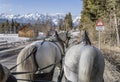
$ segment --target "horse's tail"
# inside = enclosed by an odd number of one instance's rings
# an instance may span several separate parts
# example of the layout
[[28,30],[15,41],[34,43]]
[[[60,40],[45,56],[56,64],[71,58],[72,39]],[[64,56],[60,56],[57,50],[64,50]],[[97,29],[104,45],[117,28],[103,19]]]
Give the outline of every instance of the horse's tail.
[[81,56],[79,62],[78,74],[79,72],[78,77],[80,81],[81,82],[90,82],[91,75],[93,67],[95,56],[96,56],[94,51],[91,51],[91,49],[84,49],[83,51],[85,52],[81,52]]
[[[16,69],[17,72],[30,72],[30,71],[35,71],[37,68],[34,61],[34,54],[35,54],[35,50],[37,50],[37,49],[35,45],[28,45],[28,46],[26,46],[24,49],[22,49],[17,58],[17,65],[18,65],[17,67],[17,69]],[[18,78],[30,79],[32,77],[31,75],[33,74],[30,75],[30,74],[26,74],[24,75],[23,73],[22,75],[17,75],[18,76]],[[19,64],[19,65],[18,64]]]

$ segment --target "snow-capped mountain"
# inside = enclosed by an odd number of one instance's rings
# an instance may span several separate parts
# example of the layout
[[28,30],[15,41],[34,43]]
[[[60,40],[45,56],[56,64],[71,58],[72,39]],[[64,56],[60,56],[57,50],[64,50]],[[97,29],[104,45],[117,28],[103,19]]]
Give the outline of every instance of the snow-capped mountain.
[[[54,14],[42,14],[38,13],[32,14],[34,13],[30,13],[23,15],[19,15],[21,14],[15,15],[11,14],[1,13],[0,16],[0,22],[2,19],[2,21],[6,19],[10,20],[11,22],[12,19],[18,21],[16,22],[25,23],[35,23],[43,21],[51,20],[56,26],[57,24],[60,19],[64,19],[65,15],[65,14],[58,13]],[[79,16],[73,16],[73,21],[74,25],[78,25],[80,18]]]
[[73,22],[74,26],[75,26],[79,25],[80,19],[82,17],[78,16],[74,18]]

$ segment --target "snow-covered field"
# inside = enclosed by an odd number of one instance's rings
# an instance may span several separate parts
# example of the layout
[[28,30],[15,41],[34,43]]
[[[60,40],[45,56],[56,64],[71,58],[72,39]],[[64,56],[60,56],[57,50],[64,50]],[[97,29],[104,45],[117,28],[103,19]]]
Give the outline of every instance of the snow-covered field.
[[25,42],[29,40],[29,38],[21,37],[18,36],[18,34],[0,34],[0,41],[7,41],[8,43],[15,42]]
[[72,32],[71,35],[74,39],[74,37],[79,37],[80,35],[80,31],[74,31],[76,32]]

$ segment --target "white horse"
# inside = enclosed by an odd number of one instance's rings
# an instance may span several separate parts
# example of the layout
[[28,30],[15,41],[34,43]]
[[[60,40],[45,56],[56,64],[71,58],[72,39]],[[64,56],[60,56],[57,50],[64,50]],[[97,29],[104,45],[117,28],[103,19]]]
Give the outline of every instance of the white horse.
[[[54,40],[52,41],[45,40],[43,41],[44,40],[38,41],[36,41],[27,46],[23,49],[22,49],[17,58],[17,64],[19,64],[19,63],[21,64],[17,66],[17,70],[15,71],[20,72],[28,72],[35,71],[34,73],[28,74],[17,75],[17,78],[20,79],[28,79],[33,80],[34,74],[38,69],[38,68],[41,69],[48,66],[52,64],[57,64],[55,65],[60,67],[60,62],[62,58],[62,55],[64,55],[64,46],[63,41],[66,45],[66,41],[67,43],[69,39],[68,37],[68,35],[69,37],[68,32],[60,32],[58,35],[55,31],[57,38],[53,37]],[[41,71],[40,73],[44,74],[45,73],[50,73],[53,69],[54,71],[54,65],[51,66]],[[23,61],[25,58],[26,60],[23,62]],[[22,63],[20,63],[21,61]],[[21,82],[20,80],[19,82]],[[27,57],[29,58],[26,58]]]
[[11,75],[10,70],[6,67],[0,64],[0,82],[17,82],[16,78],[15,77]]
[[75,45],[68,49],[68,50],[65,55],[64,68],[64,74],[66,78],[66,82],[70,82],[68,81],[73,82],[104,82],[103,76],[104,70],[104,64],[105,66],[104,58],[102,54],[99,49],[95,48],[97,47],[92,46],[88,36],[85,30],[85,33],[83,37],[83,39],[79,44]]

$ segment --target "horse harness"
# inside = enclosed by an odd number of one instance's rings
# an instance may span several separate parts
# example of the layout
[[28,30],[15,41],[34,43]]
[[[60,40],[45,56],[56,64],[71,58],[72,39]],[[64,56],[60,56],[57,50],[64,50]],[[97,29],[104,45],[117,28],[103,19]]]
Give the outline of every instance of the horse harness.
[[[51,40],[51,41],[44,39],[41,44],[41,46],[45,43],[43,42],[48,42],[46,41],[54,43],[59,49],[61,53],[61,58],[60,62],[62,65],[62,58],[63,58],[65,53],[64,44],[61,42],[59,42],[63,49],[63,52],[60,47],[56,42],[57,42],[59,41]],[[38,69],[39,67],[36,60],[35,59],[35,54],[34,57],[34,61],[37,67]],[[59,63],[58,61],[56,64]],[[47,67],[49,67],[48,65]],[[51,66],[50,65],[50,67],[51,67]]]
[[[48,68],[52,66],[54,66],[53,70],[49,73],[51,74],[51,72],[53,72],[56,64],[57,64],[62,62],[62,58],[60,61],[50,65],[43,68],[39,69],[39,67],[36,60],[35,59],[35,55],[34,56],[33,55],[34,61],[38,69],[39,70],[27,72],[12,72],[11,74],[15,75],[19,74],[32,73],[36,73],[37,71],[41,71]],[[62,55],[61,55],[63,59],[65,51],[64,50],[64,46],[62,42],[60,42],[60,43],[63,48],[63,53],[60,47],[56,42],[59,42],[57,41],[53,41],[55,40],[51,41],[47,40],[44,39],[41,44],[41,47],[44,43],[44,42],[48,41],[54,43],[56,46],[57,44],[58,49],[59,48]],[[34,51],[30,53],[23,61],[16,65],[10,68],[10,70],[13,70],[14,69],[19,65],[28,59],[31,55],[36,53],[37,49],[37,47],[36,47],[32,50]],[[43,75],[43,73],[39,76],[43,76],[46,75],[44,76],[48,75],[48,73],[44,73]],[[34,82],[45,82],[43,81],[39,81],[41,80],[37,81],[31,81]],[[20,79],[16,79],[19,80],[27,81],[29,80]],[[52,82],[54,82],[53,80]],[[36,77],[35,76],[35,78],[36,78]]]

